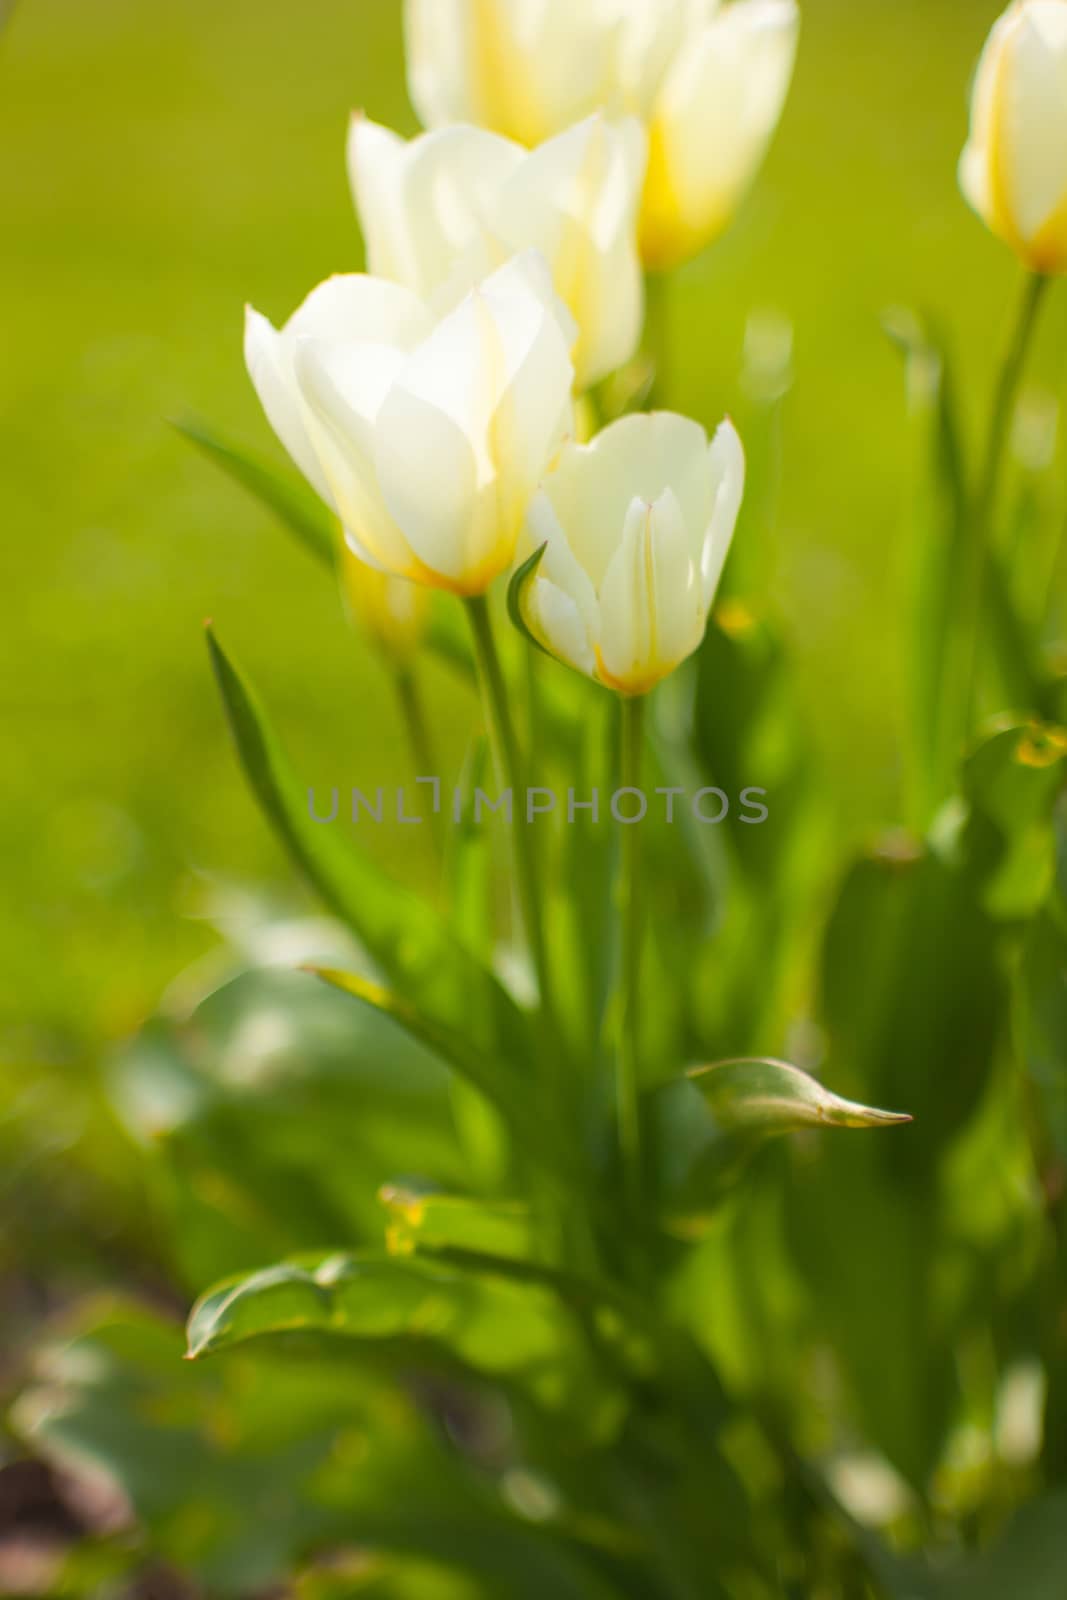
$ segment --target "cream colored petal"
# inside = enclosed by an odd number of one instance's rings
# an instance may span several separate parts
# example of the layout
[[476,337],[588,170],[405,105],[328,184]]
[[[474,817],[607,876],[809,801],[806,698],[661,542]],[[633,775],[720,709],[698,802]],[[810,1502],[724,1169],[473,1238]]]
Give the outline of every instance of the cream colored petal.
[[404,0],[405,54],[408,67],[408,86],[411,99],[424,126],[432,128],[453,122],[476,120],[475,87],[471,80],[473,12],[472,0]]
[[707,436],[696,421],[666,412],[626,416],[602,431],[590,445],[569,447],[544,485],[577,558],[598,589],[616,549],[634,498],[653,503],[669,486],[677,497],[690,541],[690,550],[696,560],[712,509],[714,489],[709,470]]
[[680,505],[669,488],[652,504],[636,498],[628,511],[621,544],[613,557],[600,590],[601,633],[600,644],[600,674],[605,682],[625,693],[645,693],[700,645],[706,622],[700,575],[692,556]]
[[412,286],[427,297],[453,278],[458,262],[466,255],[484,264],[491,259],[493,240],[491,229],[493,200],[510,174],[525,158],[521,147],[483,129],[460,125],[422,136],[409,144],[397,199],[402,218]]
[[653,177],[665,192],[659,202],[676,210],[679,233],[688,240],[688,254],[716,235],[728,222],[758,168],[780,116],[792,74],[800,15],[793,0],[737,0],[718,11],[685,46],[664,83],[655,112]]
[[553,656],[587,676],[594,677],[596,672],[596,655],[585,619],[571,595],[544,578],[537,577],[529,587],[524,618],[529,629]]
[[643,317],[643,288],[635,234],[647,146],[641,125],[632,118],[613,124],[599,113],[534,150],[512,174],[495,199],[491,214],[494,232],[516,252],[530,246],[539,250],[549,263],[556,291],[574,315],[580,333],[574,357],[579,389],[586,388],[629,360],[639,342]]
[[622,21],[619,33],[616,69],[622,104],[626,111],[646,117],[651,110],[657,90],[672,61],[683,44],[691,9],[689,0],[616,0]]
[[1002,101],[999,112],[999,136],[1004,144],[1004,170],[1015,226],[1023,239],[1032,239],[1067,199],[1067,5],[1061,0],[1031,0],[1022,8],[1008,45],[1011,57],[1001,89]]
[[388,510],[379,486],[375,453],[375,424],[385,398],[404,365],[404,353],[386,347],[355,343],[337,344],[327,340],[303,339],[296,344],[295,370],[309,435],[350,539],[384,569],[404,577],[412,574],[412,550]]
[[589,639],[595,642],[599,636],[599,603],[593,586],[587,574],[573,554],[564,529],[557,518],[552,502],[542,490],[535,496],[530,506],[518,556],[519,561],[524,561],[538,549],[545,548],[537,570],[538,577],[547,581],[571,600],[582,619],[584,629]]
[[530,146],[538,143],[614,98],[617,23],[611,0],[586,0],[578,7],[569,0],[406,0],[405,14],[410,93],[424,123],[431,127],[462,120],[495,130]]
[[1015,16],[1010,12],[998,19],[990,33],[978,64],[972,89],[969,137],[960,159],[959,178],[964,197],[994,231],[1002,231],[995,209],[991,165],[998,86],[1003,58],[1003,50],[1010,32],[1015,28]]
[[272,429],[296,465],[319,495],[332,509],[336,509],[329,482],[320,465],[307,431],[292,367],[291,355],[285,339],[265,317],[249,306],[246,310],[244,349],[247,370]]
[[574,371],[569,352],[569,343],[553,304],[548,304],[529,286],[529,264],[519,259],[516,267],[496,274],[481,288],[480,299],[492,322],[493,357],[500,386],[488,427],[489,451],[497,480],[497,501],[501,532],[515,547],[530,500],[573,424],[572,391]]
[[290,338],[319,337],[340,340],[364,339],[376,343],[411,349],[430,330],[430,317],[422,300],[405,287],[365,274],[350,274],[331,277],[314,289],[285,325],[284,333]]
[[708,453],[710,474],[714,488],[713,508],[704,539],[700,562],[704,613],[710,611],[732,541],[743,497],[745,481],[745,459],[742,443],[732,423],[726,419],[717,430]]
[[403,207],[404,176],[408,163],[408,147],[402,138],[358,112],[351,118],[346,150],[349,178],[365,244],[368,272],[416,290],[420,289]]
[[445,411],[401,383],[390,389],[377,420],[375,460],[378,480],[387,508],[421,563],[442,580],[442,586],[464,593],[480,593],[508,563],[510,550],[494,563],[493,537],[485,507],[486,487],[480,478],[474,449],[461,427]]

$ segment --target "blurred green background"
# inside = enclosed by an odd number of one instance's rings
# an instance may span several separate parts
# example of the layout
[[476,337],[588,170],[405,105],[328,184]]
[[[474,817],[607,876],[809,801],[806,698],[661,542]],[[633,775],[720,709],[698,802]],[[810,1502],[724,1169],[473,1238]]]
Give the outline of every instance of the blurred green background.
[[[277,321],[325,274],[358,266],[362,254],[342,163],[346,119],[353,106],[409,131],[398,0],[187,0],[175,7],[130,0],[20,0],[0,40],[0,213],[3,217],[0,439],[4,781],[0,794],[3,1090],[16,1099],[34,1091],[42,1062],[77,1085],[104,1043],[133,1031],[177,973],[215,937],[197,911],[211,879],[292,881],[233,763],[199,631],[207,614],[252,674],[311,782],[386,780],[405,764],[385,677],[354,640],[323,577],[250,500],[225,483],[167,424],[192,410],[259,448],[274,449],[242,369],[242,304],[249,299]],[[901,712],[906,573],[898,553],[909,501],[909,441],[900,361],[879,327],[884,308],[903,302],[943,313],[964,356],[972,423],[983,406],[1014,286],[1015,263],[966,210],[954,183],[970,73],[998,0],[806,0],[796,86],[765,173],[727,240],[680,275],[671,309],[677,402],[709,423],[738,404],[744,330],[751,312],[778,312],[795,327],[795,384],[786,404],[770,604],[789,633],[814,736],[831,765],[835,829],[850,840],[897,816],[896,730]],[[1067,324],[1067,304],[1057,295],[1036,366],[1053,382]],[[436,679],[428,685],[438,723],[454,690]],[[398,870],[418,877],[426,863],[407,849]],[[473,705],[456,715],[454,759]]]

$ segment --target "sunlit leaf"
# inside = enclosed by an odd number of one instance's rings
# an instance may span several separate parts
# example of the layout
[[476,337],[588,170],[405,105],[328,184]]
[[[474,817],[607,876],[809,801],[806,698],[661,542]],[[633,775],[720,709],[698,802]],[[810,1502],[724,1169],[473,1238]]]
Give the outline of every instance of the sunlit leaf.
[[473,1199],[394,1183],[385,1185],[379,1193],[388,1218],[387,1244],[391,1254],[407,1255],[417,1250],[461,1249],[526,1260],[533,1254],[533,1234],[527,1208],[516,1202]]
[[776,1060],[742,1059],[692,1069],[688,1074],[719,1127],[726,1131],[779,1134],[814,1126],[855,1129],[880,1127],[911,1122],[910,1114],[876,1109],[839,1097],[814,1078],[794,1066]]
[[316,1261],[280,1265],[215,1289],[194,1306],[188,1324],[188,1356],[194,1360],[238,1345],[294,1334],[318,1334],[355,1343],[425,1346],[448,1356],[483,1377],[515,1382],[542,1405],[554,1409],[582,1403],[586,1421],[601,1427],[614,1407],[593,1367],[577,1323],[550,1288],[534,1282],[517,1282],[412,1256],[333,1255]]

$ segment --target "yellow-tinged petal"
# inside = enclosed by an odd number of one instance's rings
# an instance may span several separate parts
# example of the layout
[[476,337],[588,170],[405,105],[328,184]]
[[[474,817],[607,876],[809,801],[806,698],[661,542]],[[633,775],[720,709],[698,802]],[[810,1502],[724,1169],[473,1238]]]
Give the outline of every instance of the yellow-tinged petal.
[[960,160],[959,178],[964,196],[989,227],[1035,272],[1056,273],[1067,270],[1067,0],[1018,0],[995,23],[982,54],[973,89],[969,138]]
[[711,13],[695,5],[685,38],[659,89],[651,116],[649,162],[641,222],[641,250],[646,264],[657,271],[674,266],[710,243],[729,223],[763,159],[782,110],[793,71],[800,16],[794,0],[735,0]]

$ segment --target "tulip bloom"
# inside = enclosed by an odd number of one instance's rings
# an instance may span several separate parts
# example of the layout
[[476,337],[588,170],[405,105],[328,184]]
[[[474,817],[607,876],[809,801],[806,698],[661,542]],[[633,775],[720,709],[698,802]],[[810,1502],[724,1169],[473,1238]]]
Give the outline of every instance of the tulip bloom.
[[[523,626],[544,649],[577,670],[624,695],[643,695],[699,647],[733,534],[743,494],[745,468],[742,445],[730,421],[722,423],[711,444],[699,424],[668,412],[629,416],[609,426],[588,446],[569,445],[530,506],[522,548],[528,562],[515,579],[513,596]],[[534,566],[530,552],[543,552]]]
[[960,162],[960,182],[965,197],[995,235],[1006,241],[1029,268],[1042,274],[1067,272],[1067,0],[1024,0],[1010,7],[993,27],[980,60],[973,89],[970,135]]
[[726,228],[763,159],[782,110],[792,75],[799,21],[795,0],[737,0],[719,9],[714,0],[695,0],[678,51],[656,94],[650,117],[650,154],[640,232],[641,252],[648,267],[659,270],[681,263],[713,241]]
[[460,125],[424,135],[409,142],[360,115],[353,118],[348,145],[349,172],[366,242],[369,271],[448,305],[507,258],[532,247],[548,260],[557,292],[575,318],[579,333],[574,355],[578,388],[583,390],[626,363],[639,345],[643,318],[643,286],[636,246],[636,224],[647,153],[645,134],[635,118],[613,123],[598,113],[531,152],[484,129]]
[[614,105],[616,75],[616,0],[446,0],[406,0],[405,14],[409,91],[423,124],[431,128],[462,121],[488,128],[533,147],[601,107]]
[[531,251],[497,271],[438,322],[421,298],[403,287],[363,275],[337,276],[317,288],[280,332],[254,310],[248,313],[245,344],[247,367],[269,421],[294,460],[344,524],[348,544],[359,557],[386,573],[464,596],[480,594],[511,564],[529,501],[571,424],[573,322],[554,294],[545,262]]

